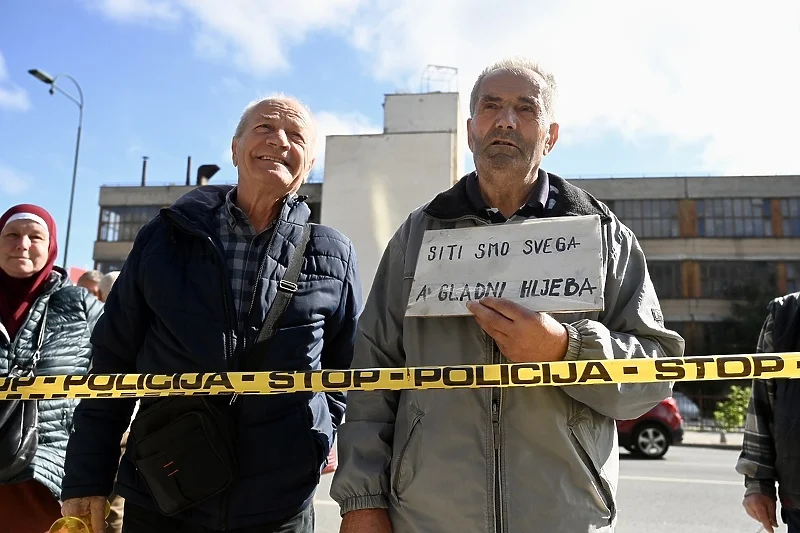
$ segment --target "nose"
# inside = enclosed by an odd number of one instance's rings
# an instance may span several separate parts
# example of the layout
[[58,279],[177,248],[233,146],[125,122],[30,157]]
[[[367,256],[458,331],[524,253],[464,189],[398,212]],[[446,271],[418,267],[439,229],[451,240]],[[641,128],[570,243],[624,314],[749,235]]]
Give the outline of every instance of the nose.
[[273,146],[283,149],[288,149],[289,145],[288,138],[285,131],[282,129],[275,129],[272,134],[267,137],[267,143]]
[[15,248],[19,249],[20,250],[26,250],[30,248],[31,242],[30,238],[27,236],[23,236],[17,239]]
[[516,114],[512,108],[504,108],[496,115],[496,120],[495,127],[498,129],[505,129],[516,130],[518,125],[518,120]]

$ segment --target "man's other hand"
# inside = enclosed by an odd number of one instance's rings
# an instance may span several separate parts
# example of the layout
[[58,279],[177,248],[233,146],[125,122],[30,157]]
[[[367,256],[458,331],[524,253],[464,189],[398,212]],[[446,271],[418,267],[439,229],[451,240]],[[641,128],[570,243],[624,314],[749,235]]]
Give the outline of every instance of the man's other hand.
[[91,523],[92,533],[106,533],[105,520],[106,498],[102,496],[90,496],[92,497],[75,498],[69,499],[63,502],[61,509],[62,516],[67,517],[67,516],[81,518],[85,520],[90,518]]
[[772,497],[761,494],[750,494],[744,498],[743,505],[748,515],[762,524],[765,530],[770,533],[774,533],[774,528],[778,528],[778,523],[776,517],[776,502]]
[[345,513],[340,528],[340,533],[392,533],[392,529],[387,510],[382,508],[380,509],[364,509]]

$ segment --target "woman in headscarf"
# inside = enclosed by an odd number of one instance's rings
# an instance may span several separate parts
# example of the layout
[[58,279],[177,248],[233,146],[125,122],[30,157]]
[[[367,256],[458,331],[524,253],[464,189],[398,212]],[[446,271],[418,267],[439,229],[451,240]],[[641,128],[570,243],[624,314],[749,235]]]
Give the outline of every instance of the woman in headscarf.
[[[50,214],[36,205],[23,204],[12,207],[0,217],[0,376],[6,376],[14,369],[33,369],[33,375],[87,374],[90,364],[91,354],[90,335],[103,305],[85,289],[72,284],[66,272],[55,265],[57,254],[56,226]],[[20,533],[46,533],[53,522],[61,516],[59,504],[64,460],[76,400],[38,400],[38,440],[33,459],[9,479],[0,479],[0,522],[5,531]],[[0,464],[0,472],[10,470],[7,465]],[[0,436],[6,434],[0,426]]]

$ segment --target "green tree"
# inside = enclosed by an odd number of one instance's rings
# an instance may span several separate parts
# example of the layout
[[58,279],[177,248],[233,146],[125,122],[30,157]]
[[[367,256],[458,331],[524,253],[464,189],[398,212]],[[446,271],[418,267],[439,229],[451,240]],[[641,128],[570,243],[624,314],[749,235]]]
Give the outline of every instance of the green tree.
[[733,385],[730,389],[727,399],[717,404],[716,408],[713,413],[714,418],[721,430],[721,440],[725,442],[725,433],[744,426],[751,391],[751,387],[745,387]]

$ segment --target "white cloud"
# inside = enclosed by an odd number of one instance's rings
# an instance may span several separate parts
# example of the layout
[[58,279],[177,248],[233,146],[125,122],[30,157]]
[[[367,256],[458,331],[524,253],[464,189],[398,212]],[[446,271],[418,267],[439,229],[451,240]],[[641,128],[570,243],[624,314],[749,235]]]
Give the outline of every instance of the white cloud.
[[[709,170],[728,172],[797,172],[793,143],[800,114],[797,96],[800,85],[800,3],[795,0],[764,0],[761,4],[739,0],[674,0],[664,7],[637,0],[577,0],[498,3],[488,9],[485,0],[307,0],[290,6],[255,0],[150,0],[135,5],[164,5],[167,12],[185,11],[196,24],[196,48],[213,60],[227,58],[248,74],[263,74],[289,68],[287,56],[291,46],[301,43],[311,32],[323,30],[343,35],[371,66],[374,78],[418,91],[421,73],[428,63],[458,67],[458,86],[465,109],[473,80],[484,65],[507,55],[525,55],[541,61],[555,72],[560,86],[558,114],[565,143],[618,132],[632,141],[651,138],[703,147],[705,165]],[[104,0],[123,13],[134,1]]]
[[21,88],[10,82],[3,55],[0,52],[0,109],[5,109],[19,111],[27,111],[30,107],[30,102],[27,93]]
[[320,172],[324,168],[325,158],[326,136],[333,135],[350,135],[376,133],[380,133],[383,131],[382,127],[372,124],[367,117],[358,112],[342,113],[323,111],[314,114],[317,125],[316,162],[314,168],[316,172]]
[[466,105],[473,80],[484,65],[506,55],[526,55],[544,62],[556,73],[560,85],[559,118],[564,132],[574,140],[616,131],[631,139],[654,136],[705,146],[704,161],[709,169],[731,172],[790,172],[799,169],[792,148],[792,134],[800,120],[800,106],[796,103],[800,77],[800,64],[795,57],[800,45],[800,4],[794,0],[768,0],[759,4],[737,0],[675,1],[658,10],[651,3],[632,0],[515,3],[513,8],[485,10],[483,0],[448,0],[440,1],[408,0],[396,3],[385,3],[360,18],[351,34],[354,45],[371,59],[376,78],[416,84],[422,67],[429,63],[458,66],[462,102]]
[[253,74],[260,74],[288,68],[287,54],[291,45],[301,44],[309,32],[319,30],[344,29],[365,0],[305,0],[288,4],[280,2],[264,2],[260,0],[173,0],[192,13],[201,28],[196,41],[197,50],[208,52],[215,58],[221,49],[226,50],[237,66]]
[[177,21],[180,17],[180,13],[174,3],[168,0],[83,0],[89,7],[98,10],[110,18],[120,21],[128,21],[132,20],[141,21]]
[[91,6],[98,9],[114,20],[177,20],[183,12],[189,15],[196,30],[194,45],[198,54],[213,60],[231,59],[239,68],[252,74],[265,74],[289,68],[287,54],[291,46],[302,42],[308,33],[316,30],[345,29],[353,18],[358,7],[367,0],[305,0],[289,4],[267,0],[85,0]]
[[4,193],[5,195],[14,196],[22,193],[28,189],[33,180],[30,177],[18,172],[9,166],[1,162],[0,163],[0,191]]

